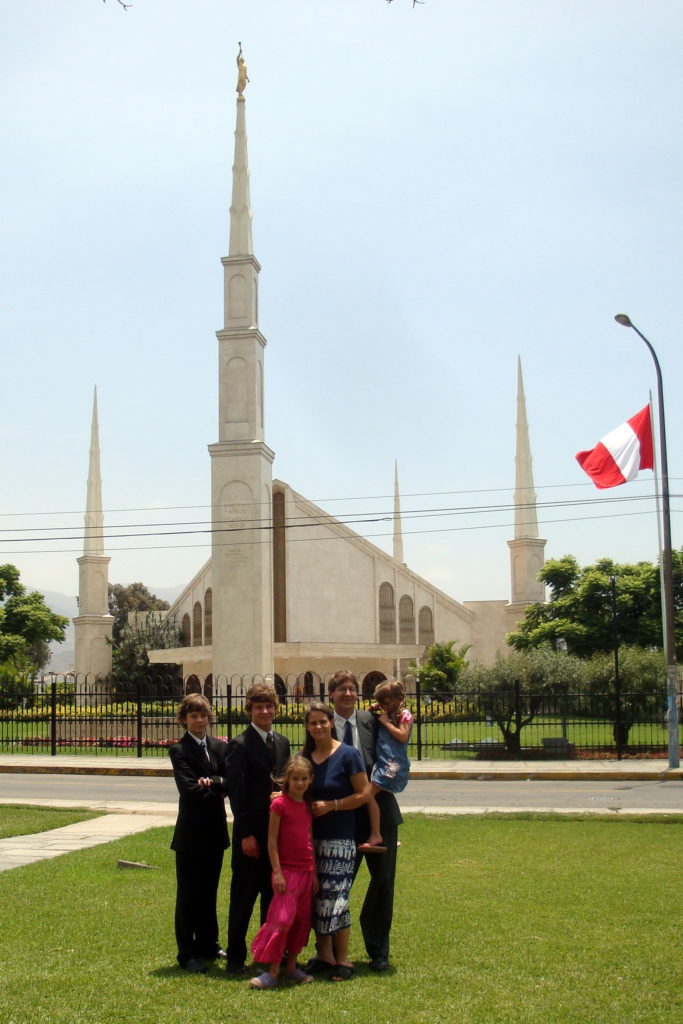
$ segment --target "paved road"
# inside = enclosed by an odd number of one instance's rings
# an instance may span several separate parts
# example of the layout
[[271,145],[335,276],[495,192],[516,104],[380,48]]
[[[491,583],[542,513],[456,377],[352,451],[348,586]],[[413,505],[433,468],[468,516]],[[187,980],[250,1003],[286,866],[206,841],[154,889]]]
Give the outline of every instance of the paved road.
[[[683,783],[679,780],[653,781],[634,781],[607,779],[603,781],[487,780],[424,779],[411,781],[399,801],[405,811],[425,808],[462,813],[467,810],[512,810],[516,809],[587,811],[674,811],[683,814]],[[153,804],[160,811],[164,804],[172,814],[177,804],[177,791],[172,778],[30,774],[8,774],[0,774],[0,801],[33,800],[90,804],[104,802],[120,805]]]

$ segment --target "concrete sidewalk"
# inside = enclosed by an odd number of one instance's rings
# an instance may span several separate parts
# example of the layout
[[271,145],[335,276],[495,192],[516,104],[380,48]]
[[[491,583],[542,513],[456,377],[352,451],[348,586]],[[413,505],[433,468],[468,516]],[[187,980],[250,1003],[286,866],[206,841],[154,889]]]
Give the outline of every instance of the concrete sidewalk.
[[[42,833],[0,839],[0,871],[56,857],[66,853],[99,845],[158,826],[171,824],[177,811],[174,807],[173,815],[142,812],[133,814],[115,813],[65,826]],[[56,801],[51,801],[48,806],[55,806]]]
[[[683,768],[669,769],[667,759],[585,760],[543,760],[509,761],[466,759],[430,759],[412,762],[410,779],[496,780],[511,779],[571,780],[600,781],[605,779],[646,780],[654,781],[683,779]],[[56,756],[19,754],[15,755],[0,755],[0,773],[26,773],[149,776],[171,777],[172,771],[168,757],[151,757],[76,755],[60,754]]]

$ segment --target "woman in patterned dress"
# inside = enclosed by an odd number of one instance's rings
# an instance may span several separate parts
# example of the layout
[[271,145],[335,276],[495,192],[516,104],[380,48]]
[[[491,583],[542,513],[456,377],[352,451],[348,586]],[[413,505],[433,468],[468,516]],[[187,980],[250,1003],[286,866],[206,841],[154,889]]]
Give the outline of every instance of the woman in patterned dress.
[[317,939],[317,955],[307,966],[308,971],[321,972],[329,969],[331,981],[349,980],[353,973],[353,967],[348,957],[350,925],[349,898],[356,860],[355,828],[355,812],[369,797],[369,783],[361,756],[354,748],[333,738],[334,712],[327,704],[313,703],[307,710],[304,718],[307,735],[302,753],[313,764],[313,779],[311,787],[314,847],[319,887],[314,900],[313,922]]

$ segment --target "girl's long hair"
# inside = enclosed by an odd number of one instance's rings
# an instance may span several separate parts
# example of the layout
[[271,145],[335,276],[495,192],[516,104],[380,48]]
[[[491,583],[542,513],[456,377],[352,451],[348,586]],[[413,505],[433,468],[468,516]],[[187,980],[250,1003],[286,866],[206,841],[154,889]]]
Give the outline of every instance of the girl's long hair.
[[398,699],[400,702],[394,713],[390,716],[391,720],[396,724],[396,719],[405,706],[405,690],[403,684],[398,680],[385,680],[377,685],[374,691],[373,698],[376,702],[381,702],[387,699]]
[[[288,795],[289,789],[289,781],[291,776],[295,771],[306,772],[311,779],[312,777],[312,766],[311,761],[300,754],[296,754],[285,764],[281,775],[273,780],[281,787],[282,792]],[[303,795],[304,802],[311,803],[311,798],[310,784]]]
[[[327,716],[331,723],[334,724],[334,710],[328,705],[321,702],[313,702],[306,710],[304,717],[304,723],[307,728],[310,717],[312,713],[319,712]],[[306,736],[303,748],[300,753],[304,757],[311,761],[311,754],[315,747],[315,743],[307,729]]]

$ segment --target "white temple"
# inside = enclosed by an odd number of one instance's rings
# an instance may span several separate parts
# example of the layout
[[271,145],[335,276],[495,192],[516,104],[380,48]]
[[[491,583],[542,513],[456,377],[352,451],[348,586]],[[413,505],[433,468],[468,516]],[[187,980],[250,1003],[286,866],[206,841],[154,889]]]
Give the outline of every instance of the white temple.
[[[266,342],[258,327],[258,262],[253,253],[244,94],[238,94],[228,256],[224,257],[224,319],[217,334],[219,363],[218,440],[210,446],[213,552],[166,614],[182,631],[182,647],[148,652],[152,662],[181,664],[184,677],[192,675],[218,692],[238,676],[275,675],[279,685],[308,692],[338,667],[351,668],[368,687],[379,678],[400,673],[435,640],[473,644],[470,656],[487,663],[505,646],[504,635],[515,628],[529,602],[544,600],[544,588],[537,578],[544,559],[544,540],[539,539],[521,364],[518,369],[514,539],[509,541],[511,565],[511,601],[481,601],[460,603],[408,568],[404,560],[397,464],[394,469],[393,557],[271,475],[274,455],[264,439],[264,361]],[[99,463],[92,440],[88,506],[93,523],[80,564],[80,612],[77,623],[77,672],[107,672],[98,652],[111,634],[111,617],[106,615],[106,563],[103,551]],[[96,409],[92,429],[96,439]]]

